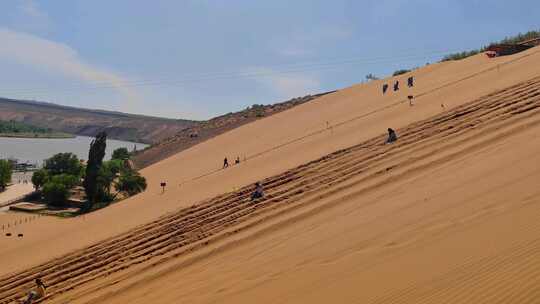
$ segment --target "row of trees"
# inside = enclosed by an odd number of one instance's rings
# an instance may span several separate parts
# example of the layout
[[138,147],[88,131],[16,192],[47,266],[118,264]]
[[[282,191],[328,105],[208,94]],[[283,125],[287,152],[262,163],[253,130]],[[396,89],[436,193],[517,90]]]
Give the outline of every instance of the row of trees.
[[73,188],[83,185],[86,198],[85,210],[90,210],[96,203],[113,201],[119,193],[124,193],[129,196],[144,191],[146,187],[146,180],[131,166],[129,161],[130,155],[126,148],[120,148],[114,151],[111,160],[103,161],[106,145],[106,133],[102,132],[91,142],[87,164],[85,166],[73,153],[59,153],[45,161],[43,169],[36,171],[32,177],[32,182],[37,191],[41,191],[46,202],[55,206],[61,206],[65,204]]
[[53,131],[52,129],[48,128],[43,128],[34,126],[19,122],[13,121],[14,120],[6,121],[0,120],[0,133],[52,133]]

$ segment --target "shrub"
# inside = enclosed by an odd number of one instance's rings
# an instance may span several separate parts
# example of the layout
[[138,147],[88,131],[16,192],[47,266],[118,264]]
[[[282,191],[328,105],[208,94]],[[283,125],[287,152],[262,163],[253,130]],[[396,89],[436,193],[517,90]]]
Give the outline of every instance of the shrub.
[[116,189],[121,192],[125,192],[129,195],[133,195],[144,191],[147,187],[146,179],[137,172],[127,172],[120,177],[116,185]]
[[72,153],[58,153],[45,161],[44,169],[48,171],[50,175],[68,174],[71,175],[80,176],[82,169],[81,171],[82,166],[77,156]]
[[64,185],[67,189],[71,189],[76,186],[80,184],[80,180],[78,176],[71,175],[67,174],[62,174],[54,176],[51,178],[51,182],[60,184]]
[[365,76],[365,77],[367,81],[376,80],[380,79],[379,78],[373,74],[371,73]]
[[12,167],[9,161],[5,160],[0,160],[0,192],[5,190],[7,186],[11,181],[12,171]]
[[43,195],[45,202],[54,206],[63,206],[66,202],[69,194],[68,190],[65,185],[60,183],[49,181],[43,185]]
[[400,69],[396,71],[393,74],[393,76],[396,76],[408,73],[409,72],[411,71],[407,69]]
[[130,158],[130,154],[126,147],[122,147],[121,148],[115,149],[113,152],[111,159],[116,160],[126,160]]
[[478,50],[474,50],[461,52],[447,55],[443,57],[442,61],[460,60],[468,57],[473,56],[485,50],[483,47],[482,49]]
[[101,167],[98,172],[97,179],[96,181],[98,186],[98,195],[99,201],[103,199],[108,201],[113,199],[110,192],[111,185],[119,173],[124,170],[123,161],[118,159],[114,159],[110,161],[103,162]]
[[40,170],[34,172],[31,180],[33,184],[35,189],[38,190],[47,182],[49,181],[49,176],[48,172],[44,169],[40,169]]

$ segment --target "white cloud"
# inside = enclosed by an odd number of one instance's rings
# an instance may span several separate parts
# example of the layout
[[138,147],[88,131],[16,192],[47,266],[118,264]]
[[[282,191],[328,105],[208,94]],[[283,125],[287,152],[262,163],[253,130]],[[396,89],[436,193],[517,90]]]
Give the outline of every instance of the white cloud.
[[86,62],[80,57],[76,51],[67,45],[44,39],[28,34],[14,31],[4,28],[0,28],[0,43],[3,45],[0,48],[0,59],[4,59],[34,68],[43,70],[48,73],[61,74],[66,77],[82,81],[90,85],[109,86],[116,88],[123,96],[126,101],[135,101],[137,96],[131,88],[125,86],[127,80],[123,77],[115,73],[102,68],[96,67]]
[[298,73],[281,73],[278,71],[268,68],[254,68],[249,71],[262,75],[254,79],[259,83],[270,89],[283,98],[289,98],[301,96],[321,91],[321,85],[320,81],[317,77]]
[[44,12],[40,11],[40,10],[35,2],[31,0],[21,0],[19,3],[19,9],[29,16],[38,18],[47,17],[47,16]]
[[45,12],[41,10],[39,6],[35,1],[31,0],[19,0],[17,5],[18,17],[15,26],[26,31],[35,32],[43,32],[49,30],[52,24],[49,15]]

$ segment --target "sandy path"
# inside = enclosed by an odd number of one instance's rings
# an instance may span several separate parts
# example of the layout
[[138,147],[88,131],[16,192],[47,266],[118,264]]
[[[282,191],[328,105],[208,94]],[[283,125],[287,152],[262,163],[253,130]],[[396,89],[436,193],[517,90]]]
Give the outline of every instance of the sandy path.
[[[538,131],[538,108],[540,104],[540,79],[535,79],[506,89],[432,118],[412,124],[399,130],[401,138],[397,145],[386,146],[381,144],[383,137],[377,137],[345,150],[265,180],[269,194],[267,200],[255,205],[249,203],[247,190],[219,197],[208,203],[176,213],[127,234],[97,245],[21,275],[2,279],[0,293],[6,300],[24,290],[21,283],[30,280],[35,272],[46,278],[51,286],[50,296],[61,295],[86,282],[100,282],[106,287],[114,277],[108,278],[111,274],[120,275],[131,267],[138,274],[145,261],[152,261],[153,266],[166,264],[185,254],[186,249],[202,247],[198,240],[205,239],[203,245],[220,240],[220,235],[240,232],[238,225],[250,226],[254,218],[260,224],[271,220],[281,213],[289,215],[299,207],[306,208],[315,204],[342,206],[372,194],[388,196],[408,194],[421,206],[419,211],[414,205],[406,208],[399,204],[367,204],[366,210],[375,205],[375,209],[353,220],[349,218],[337,225],[326,216],[325,225],[330,225],[329,231],[342,229],[346,225],[355,225],[371,216],[375,224],[380,216],[387,217],[405,209],[404,216],[396,216],[395,222],[401,225],[391,240],[383,239],[382,249],[397,247],[411,239],[422,238],[427,225],[437,231],[454,226],[447,224],[448,217],[454,218],[455,207],[448,213],[442,212],[438,203],[427,209],[425,205],[431,193],[418,203],[418,187],[413,183],[426,180],[430,172],[438,168],[445,178],[454,177],[455,166],[461,167],[465,156],[481,157],[489,161],[485,150],[494,148],[502,150],[509,138],[518,142],[531,137],[530,130]],[[462,187],[464,180],[458,178],[444,184],[440,193],[449,187],[455,190],[456,182]],[[368,232],[385,235],[389,223],[382,221],[381,230],[372,229]],[[311,225],[319,231],[318,237],[312,237],[307,240],[318,242],[325,238],[325,231]],[[405,182],[414,184],[398,191],[388,188]],[[157,287],[156,297],[162,294],[161,300],[167,300],[166,292]],[[497,189],[506,193],[504,182],[487,190]],[[492,195],[482,187],[471,186],[476,191]],[[517,155],[505,153],[516,166]],[[102,284],[97,289],[88,291],[89,296],[104,289]],[[476,170],[485,169],[482,165],[468,166]],[[538,170],[522,161],[520,162],[530,170]],[[286,297],[293,299],[300,289],[294,288],[295,293]],[[339,257],[348,251],[332,251]],[[526,182],[521,187],[537,190]],[[517,174],[525,174],[527,170],[513,170]],[[533,171],[525,177],[535,176],[538,172]],[[497,184],[497,178],[491,178],[489,182]],[[427,214],[431,215],[427,223],[423,216]],[[458,214],[456,220],[463,220],[463,214]],[[509,181],[516,180],[515,176],[508,175]],[[474,171],[463,176],[479,175]],[[315,218],[326,213],[317,211]],[[172,291],[171,296],[184,295]],[[442,213],[442,222],[436,221]],[[433,183],[426,188],[440,185]],[[288,231],[297,231],[292,226]],[[522,151],[530,153],[529,148]],[[145,288],[147,294],[152,292]]]

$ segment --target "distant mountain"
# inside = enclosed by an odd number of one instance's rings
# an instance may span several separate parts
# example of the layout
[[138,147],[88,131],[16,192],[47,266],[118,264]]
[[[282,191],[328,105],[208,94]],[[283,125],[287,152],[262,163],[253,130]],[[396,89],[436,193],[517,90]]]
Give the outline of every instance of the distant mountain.
[[197,124],[200,122],[190,120],[161,118],[149,116],[130,114],[112,111],[89,109],[84,109],[44,102],[0,98],[0,120],[21,122],[38,127],[46,128],[77,135],[92,136],[103,130],[107,132],[109,138],[153,144],[174,135],[186,128]]

